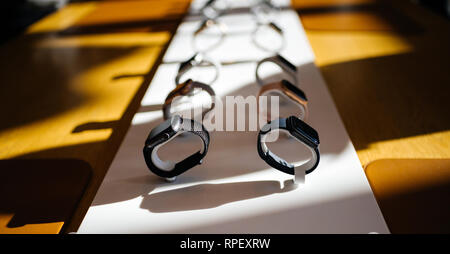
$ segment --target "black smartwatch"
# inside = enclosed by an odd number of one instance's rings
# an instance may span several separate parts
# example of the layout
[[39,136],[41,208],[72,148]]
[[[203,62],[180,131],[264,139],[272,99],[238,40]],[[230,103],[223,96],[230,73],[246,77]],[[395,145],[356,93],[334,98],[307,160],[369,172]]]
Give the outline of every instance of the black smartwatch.
[[[175,115],[159,125],[152,130],[147,139],[143,150],[145,161],[149,169],[155,174],[169,181],[174,181],[177,176],[192,168],[197,165],[201,164],[203,159],[207,153],[210,141],[209,133],[201,123]],[[164,161],[160,159],[157,153],[159,148],[167,143],[180,134],[185,132],[189,132],[199,137],[203,143],[203,148],[199,151],[191,155],[178,163],[171,161]]]
[[[291,117],[274,120],[266,124],[260,131],[258,135],[257,148],[259,156],[269,165],[285,173],[296,176],[295,177],[296,182],[304,182],[304,175],[312,172],[318,166],[320,158],[319,147],[319,137],[317,131],[295,116],[289,116]],[[305,145],[311,152],[311,158],[306,162],[298,166],[294,166],[270,151],[265,143],[269,133],[274,130],[277,130],[287,132],[297,140]]]

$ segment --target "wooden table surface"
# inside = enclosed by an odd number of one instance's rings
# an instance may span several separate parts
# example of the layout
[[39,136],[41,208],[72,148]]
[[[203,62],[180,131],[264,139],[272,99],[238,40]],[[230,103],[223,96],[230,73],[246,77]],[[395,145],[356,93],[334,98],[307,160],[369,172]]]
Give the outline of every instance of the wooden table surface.
[[[0,48],[0,83],[1,119],[0,124],[0,159],[13,159],[20,162],[25,159],[37,159],[52,160],[56,159],[75,160],[86,162],[90,165],[91,177],[74,213],[65,218],[57,217],[52,225],[44,215],[40,218],[34,218],[33,224],[41,223],[46,228],[42,232],[59,232],[60,228],[65,232],[76,231],[96,192],[126,132],[132,117],[136,111],[167,45],[179,22],[187,10],[189,2],[184,0],[148,1],[117,1],[73,3],[35,24],[22,36],[7,43]],[[12,207],[0,207],[0,233],[28,232],[36,225],[13,226],[6,221],[21,208],[14,203]],[[53,210],[61,209],[58,203],[53,203]],[[3,190],[9,195],[16,195],[8,190]],[[2,168],[0,163],[0,169],[8,172],[9,168]],[[31,218],[36,211],[29,210]],[[45,167],[52,168],[56,166],[52,164]],[[78,182],[82,187],[85,182]],[[64,191],[59,188],[53,191]]]
[[321,0],[296,0],[292,3],[298,10],[311,45],[316,55],[316,63],[324,77],[362,164],[388,226],[393,233],[450,233],[450,163],[450,75],[448,71],[450,64],[450,22],[407,1],[345,0],[341,1]]
[[[316,64],[320,67],[363,166],[377,159],[394,158],[426,158],[431,159],[450,158],[450,76],[448,71],[450,64],[450,22],[446,19],[405,1],[345,0],[347,9],[337,7],[340,1],[320,0],[295,0],[294,5],[298,10],[307,32],[308,38],[316,56]],[[311,7],[322,3],[322,7]]]
[[[11,208],[0,204],[0,233],[41,232],[55,233],[76,231],[94,196],[129,126],[130,122],[172,36],[189,4],[189,0],[112,1],[73,3],[31,26],[25,34],[0,46],[0,98],[2,119],[0,123],[0,159],[7,161],[0,165],[0,173],[13,167],[21,170],[23,163],[27,163],[26,170],[36,165],[47,170],[68,170],[60,160],[79,164],[91,173],[72,176],[79,185],[79,199],[74,198],[75,192],[68,192],[66,197],[72,197],[73,202],[64,206],[60,216],[47,217],[28,209],[33,219],[26,223],[27,216],[22,216],[22,224],[11,223],[19,210],[24,211],[23,206],[16,204]],[[326,81],[363,166],[367,166],[367,175],[376,195],[386,184],[383,179],[399,177],[407,170],[426,173],[431,170],[416,170],[436,168],[448,173],[450,153],[450,76],[447,69],[450,65],[450,23],[443,18],[405,1],[345,0],[293,0],[293,5],[298,11],[316,57],[316,62]],[[388,224],[390,213],[383,212],[383,199],[376,196]],[[55,186],[54,190],[65,195],[64,186]],[[14,195],[13,191],[0,188],[1,194]],[[61,209],[55,196],[52,209]],[[389,225],[392,232],[402,232],[401,228]],[[428,160],[422,164],[420,159],[433,159],[432,165]],[[47,185],[46,181],[37,181],[36,185]],[[402,168],[385,172],[387,168]],[[391,159],[405,159],[402,163]],[[56,177],[55,181],[68,181]]]

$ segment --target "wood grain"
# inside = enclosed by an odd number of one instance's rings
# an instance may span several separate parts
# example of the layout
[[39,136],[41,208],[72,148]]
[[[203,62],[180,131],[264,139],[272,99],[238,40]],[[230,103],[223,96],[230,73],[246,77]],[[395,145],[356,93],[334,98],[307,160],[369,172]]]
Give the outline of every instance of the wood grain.
[[13,233],[58,233],[64,225],[64,222],[70,218],[79,201],[82,196],[90,178],[92,170],[89,164],[81,160],[73,159],[13,159],[11,160],[0,160],[0,203],[0,233],[12,234]]
[[[59,232],[64,222],[63,231],[69,232],[76,230],[91,202],[113,158],[146,89],[179,21],[183,16],[188,6],[188,1],[165,1],[162,6],[160,1],[146,1],[108,2],[92,2],[72,4],[32,26],[26,34],[2,46],[0,50],[0,84],[1,117],[0,126],[0,159],[76,159],[88,163],[92,170],[92,177],[73,215],[61,217],[44,227],[42,232]],[[13,210],[0,216],[2,221],[10,220]],[[37,221],[31,221],[29,226],[23,228],[26,233]],[[130,15],[140,9],[143,15],[138,16]],[[99,32],[92,34],[93,28]],[[15,227],[16,232],[21,227]],[[86,183],[80,182],[81,187]],[[157,25],[164,22],[164,26]]]
[[365,169],[365,171],[384,217],[391,232],[400,234],[411,233],[450,233],[450,204],[447,199],[450,195],[450,159],[384,159],[371,162]]
[[[0,159],[31,160],[75,159],[88,163],[92,172],[85,191],[73,214],[58,218],[53,221],[36,221],[23,227],[7,228],[16,215],[13,210],[0,213],[0,228],[22,232],[68,232],[76,230],[89,206],[114,156],[165,49],[177,25],[189,4],[189,0],[107,1],[70,4],[61,10],[31,26],[27,33],[0,47],[0,116]],[[293,0],[305,26],[308,38],[316,56],[316,61],[326,81],[362,164],[366,165],[375,160],[390,158],[417,158],[450,159],[450,76],[446,70],[450,63],[450,26],[447,21],[405,1],[345,0]],[[393,171],[385,174],[367,173],[372,186],[377,186],[375,192],[377,197]],[[417,160],[412,163],[435,169],[439,165],[447,165],[449,161],[424,162]],[[394,161],[385,161],[375,168],[405,168]],[[384,11],[378,4],[389,9]]]
[[311,1],[293,1],[305,26],[308,38],[316,56],[316,62],[324,77],[362,164],[367,166],[365,172],[391,233],[448,233],[450,222],[448,201],[449,197],[450,147],[450,76],[447,70],[450,65],[450,25],[448,21],[410,3],[405,1],[355,1],[321,0],[317,6]]
[[[405,1],[390,1],[388,7],[399,13],[408,18],[403,23],[415,26],[416,34],[387,28],[374,31],[375,24],[370,24],[364,29],[365,19],[360,20],[359,31],[343,22],[338,31],[332,17],[327,21],[321,21],[322,30],[307,29],[307,35],[316,56],[316,61],[325,79],[363,166],[376,159],[391,158],[450,158],[450,117],[450,104],[449,100],[450,88],[450,75],[444,69],[450,65],[450,24],[444,19]],[[308,22],[309,16],[302,16],[303,1],[294,1],[294,5],[299,11],[302,22]],[[338,1],[328,1],[322,0],[320,6],[335,6]],[[376,9],[379,11],[370,13],[378,18],[383,17],[382,10]],[[313,8],[310,1],[305,1],[309,3],[306,8]],[[352,12],[345,11],[345,15],[353,15]],[[326,30],[326,23],[330,23],[330,29]],[[381,1],[384,7],[389,2]],[[357,19],[353,22],[358,23]]]

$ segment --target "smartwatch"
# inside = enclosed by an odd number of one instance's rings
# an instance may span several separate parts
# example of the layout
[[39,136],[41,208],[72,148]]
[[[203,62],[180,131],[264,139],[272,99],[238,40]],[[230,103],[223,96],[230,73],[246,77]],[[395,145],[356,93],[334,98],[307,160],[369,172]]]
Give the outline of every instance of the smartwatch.
[[260,97],[260,96],[264,96],[269,93],[273,92],[278,93],[282,95],[295,103],[299,106],[300,110],[298,117],[299,118],[304,121],[308,115],[308,109],[307,105],[308,101],[306,96],[304,92],[293,84],[286,80],[281,81],[272,83],[262,86],[258,94],[258,102]]
[[[258,22],[256,29],[253,31],[251,36],[253,44],[264,51],[271,52],[278,52],[282,50],[285,46],[286,43],[283,31],[280,27],[273,22],[264,23],[260,23]],[[281,42],[279,47],[275,48],[270,48],[262,44],[258,38],[259,33],[261,32],[263,28],[268,28],[275,32],[280,38]]]
[[[318,165],[320,160],[319,145],[319,137],[317,131],[295,116],[291,116],[287,118],[281,118],[272,121],[263,126],[258,135],[257,148],[259,156],[269,165],[276,169],[288,174],[295,176],[295,182],[304,182],[305,174],[308,174],[314,171]],[[306,162],[297,166],[289,163],[269,150],[266,144],[266,139],[269,133],[275,130],[286,132],[303,144],[311,151],[311,158]]]
[[220,3],[224,1],[210,0],[208,0],[203,6],[200,10],[201,14],[205,17],[210,19],[214,19],[222,15],[228,7],[227,1],[223,2],[226,4],[223,6],[219,6]]
[[214,79],[207,83],[210,84],[214,83],[217,79],[218,79],[220,71],[220,63],[216,62],[202,54],[198,53],[186,61],[180,64],[175,80],[176,85],[180,84],[180,80],[182,76],[188,72],[188,71],[197,66],[213,66],[215,69],[215,74]]
[[263,19],[260,17],[268,16],[272,13],[280,10],[280,8],[276,6],[269,0],[261,0],[249,8],[251,12],[255,17],[258,22],[265,22],[268,20],[267,18]]
[[[198,29],[194,32],[192,39],[192,44],[196,52],[205,52],[209,51],[218,46],[224,41],[226,34],[226,29],[227,29],[225,25],[217,21],[216,19],[206,18],[201,24]],[[220,33],[220,37],[217,41],[217,42],[213,43],[207,47],[202,49],[198,47],[198,39],[199,35],[205,31],[205,30],[216,27]]]
[[269,62],[273,63],[279,66],[283,71],[285,73],[291,77],[294,81],[295,85],[298,86],[297,73],[297,67],[291,63],[286,59],[280,55],[278,53],[277,55],[262,59],[262,60],[258,62],[255,73],[256,77],[257,83],[262,86],[265,84],[259,75],[258,71],[262,64]]
[[173,102],[176,97],[181,96],[190,96],[194,95],[196,90],[199,89],[206,91],[210,95],[211,99],[211,104],[210,108],[204,109],[202,113],[202,118],[203,120],[207,113],[214,109],[215,105],[215,93],[211,86],[206,84],[189,79],[183,83],[177,85],[167,96],[163,105],[163,116],[165,120],[169,119],[171,116],[170,110]]
[[[148,136],[143,149],[143,152],[146,164],[151,172],[169,181],[174,181],[177,176],[194,167],[197,165],[201,164],[203,159],[207,153],[210,141],[209,133],[201,123],[175,115],[153,129]],[[200,150],[181,161],[176,163],[172,161],[164,161],[160,159],[157,153],[160,147],[166,144],[178,135],[185,132],[190,132],[197,136],[202,140],[203,148]]]

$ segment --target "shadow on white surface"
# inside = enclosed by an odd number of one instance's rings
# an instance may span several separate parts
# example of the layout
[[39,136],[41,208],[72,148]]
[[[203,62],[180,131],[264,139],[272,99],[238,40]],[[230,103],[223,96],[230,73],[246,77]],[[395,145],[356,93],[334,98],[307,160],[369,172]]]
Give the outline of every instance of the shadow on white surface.
[[[157,212],[157,206],[161,206],[161,211],[168,210],[170,205],[179,204],[175,202],[158,202],[163,193],[159,191],[157,196],[153,197],[152,191],[156,188],[163,186],[172,186],[234,177],[253,173],[270,168],[264,161],[260,159],[256,149],[257,131],[216,131],[210,132],[211,138],[210,150],[206,156],[202,165],[193,168],[178,177],[177,181],[173,183],[168,183],[156,176],[148,170],[145,164],[142,152],[144,142],[149,132],[162,121],[162,113],[158,111],[159,104],[152,104],[148,105],[142,105],[137,114],[144,113],[148,110],[159,115],[148,121],[132,125],[115,160],[116,167],[121,167],[121,169],[111,169],[108,173],[108,182],[104,182],[92,205],[96,206],[124,201],[139,197],[144,197],[141,207]],[[193,203],[192,207],[180,205],[172,210],[181,210],[185,206],[187,210],[204,208],[251,198],[247,195],[262,196],[293,190],[287,189],[280,190],[280,181],[255,181],[257,182],[230,183],[223,186],[214,185],[207,187],[208,185],[188,187],[185,189],[190,192],[190,196],[203,196],[203,189],[223,189],[230,193],[223,193],[220,199],[206,198],[201,200],[200,204]],[[348,145],[344,137],[336,136],[332,126],[326,123],[331,119],[324,119],[319,107],[311,100],[313,112],[307,122],[315,128],[319,126],[321,156],[328,154],[338,154]],[[310,155],[308,150],[301,144],[294,139],[281,137],[279,141],[269,144],[270,149],[290,162],[296,162],[308,159]],[[238,89],[220,97],[231,96],[255,96],[259,90],[259,86],[255,82],[243,85]],[[186,151],[180,151],[179,149],[187,146],[182,144],[179,146],[168,144],[171,149],[161,149],[159,157],[173,157],[181,153],[186,154]],[[316,68],[313,64],[298,66],[299,73],[308,73],[308,76],[312,75]],[[264,82],[271,82],[287,77],[283,74],[277,74],[263,78]],[[196,136],[188,136],[176,140],[177,144],[184,143],[197,142]],[[292,112],[298,112],[297,106],[290,104],[283,104],[279,107],[292,108]],[[306,82],[301,82],[300,87],[307,90],[310,85]],[[176,190],[169,190],[167,196],[174,198]],[[248,106],[246,112],[246,126],[248,130]],[[230,191],[232,187],[240,188],[240,191]],[[237,115],[235,111],[234,120],[237,123]],[[278,172],[275,168],[271,170]]]
[[[250,211],[246,216],[222,220],[210,221],[206,223],[177,228],[170,231],[170,233],[189,233],[193,234],[212,233],[224,234],[232,232],[237,233],[235,229],[239,229],[238,233],[251,234],[259,234],[263,233],[276,234],[304,233],[313,234],[321,234],[325,233],[334,234],[349,234],[388,233],[383,225],[384,223],[382,218],[368,220],[366,215],[372,213],[373,204],[367,202],[371,194],[360,194],[356,195],[350,195],[344,198],[332,199],[306,205],[298,204],[288,207],[274,207],[271,212]],[[343,212],[349,207],[356,207],[357,205],[358,209],[354,216],[348,216],[348,214]]]
[[[280,181],[263,181],[241,182],[210,184],[201,184],[159,192],[144,196],[140,207],[148,210],[153,213],[161,213],[193,210],[213,208],[229,203],[249,199],[290,191],[298,187],[290,180],[284,181],[284,187],[280,185]],[[185,198],[189,195],[189,199]]]
[[[168,183],[151,173],[146,167],[142,152],[145,140],[151,129],[163,121],[161,111],[139,111],[135,116],[131,126],[80,228],[80,233],[293,233],[349,233],[388,232],[387,228],[372,193],[357,156],[320,72],[314,65],[314,57],[303,29],[295,12],[286,9],[278,19],[279,25],[285,30],[286,46],[280,54],[297,66],[299,85],[308,98],[309,118],[306,122],[318,131],[320,138],[321,161],[313,173],[306,175],[306,184],[293,188],[285,187],[283,183],[293,177],[268,166],[259,156],[256,149],[258,131],[210,131],[210,148],[202,164],[191,169],[179,176],[176,182]],[[257,96],[259,87],[255,82],[256,63],[244,62],[238,64],[223,66],[219,78],[212,86],[218,96]],[[228,37],[220,46],[209,53],[212,59],[230,62],[245,59],[263,59],[269,55],[252,45],[250,35]],[[142,107],[163,103],[166,96],[175,86],[173,79],[177,72],[178,64],[162,64],[158,69],[141,103]],[[194,54],[188,40],[196,24],[183,22],[180,26],[165,55],[164,62],[187,59]],[[290,162],[299,162],[310,156],[294,139],[283,138],[270,145],[272,150]],[[176,156],[187,152],[184,145],[192,140],[187,137],[160,156]],[[268,68],[266,82],[278,81],[283,77],[277,68]],[[295,106],[291,112],[298,112],[296,105],[282,104],[282,106]],[[203,75],[200,67],[192,71]]]

